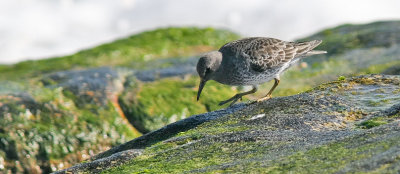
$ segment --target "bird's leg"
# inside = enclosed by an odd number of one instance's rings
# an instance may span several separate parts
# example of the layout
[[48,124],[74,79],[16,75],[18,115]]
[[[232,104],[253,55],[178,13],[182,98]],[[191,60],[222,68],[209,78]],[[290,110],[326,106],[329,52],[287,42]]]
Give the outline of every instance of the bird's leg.
[[267,100],[271,98],[271,95],[274,90],[278,85],[280,81],[280,79],[276,78],[274,78],[275,81],[273,86],[270,90],[265,97],[259,99],[255,102],[259,102]]
[[220,106],[232,101],[233,102],[229,105],[232,106],[235,102],[236,104],[237,100],[242,99],[243,96],[254,93],[257,91],[257,87],[255,86],[253,86],[253,89],[249,91],[241,93],[239,93],[227,100],[223,101],[222,100],[219,104]]

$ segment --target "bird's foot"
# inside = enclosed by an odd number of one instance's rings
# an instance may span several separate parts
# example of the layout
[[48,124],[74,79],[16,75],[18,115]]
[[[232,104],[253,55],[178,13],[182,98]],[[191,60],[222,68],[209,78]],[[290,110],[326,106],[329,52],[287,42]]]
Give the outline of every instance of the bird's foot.
[[264,97],[257,100],[255,101],[260,102],[265,101],[270,99],[273,97],[270,95],[268,95]]
[[250,102],[249,104],[259,103],[260,102],[268,100],[273,97],[270,95],[268,95],[264,97]]

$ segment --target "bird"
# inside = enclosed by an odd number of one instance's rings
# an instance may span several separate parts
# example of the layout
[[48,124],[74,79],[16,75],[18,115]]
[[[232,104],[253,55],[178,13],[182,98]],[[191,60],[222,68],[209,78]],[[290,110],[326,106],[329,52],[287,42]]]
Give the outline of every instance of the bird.
[[244,96],[258,91],[258,85],[274,80],[274,84],[266,96],[252,102],[253,103],[264,101],[270,99],[273,91],[280,84],[280,75],[289,68],[301,59],[309,56],[328,53],[326,51],[318,50],[312,50],[316,47],[321,44],[322,40],[316,40],[301,42],[291,42],[269,37],[249,37],[229,42],[222,46],[219,50],[208,52],[200,56],[196,68],[198,74],[200,78],[200,82],[197,94],[197,101],[199,101],[201,93],[208,80],[213,80],[226,85],[235,86],[253,86],[250,91],[239,93],[228,99],[219,103],[221,105],[231,102],[230,107]]

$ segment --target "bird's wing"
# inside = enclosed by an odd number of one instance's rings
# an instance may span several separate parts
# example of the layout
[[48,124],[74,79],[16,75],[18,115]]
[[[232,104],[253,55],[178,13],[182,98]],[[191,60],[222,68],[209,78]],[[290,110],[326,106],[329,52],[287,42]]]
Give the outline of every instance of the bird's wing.
[[321,41],[299,42],[301,43],[288,42],[277,39],[271,38],[256,37],[252,38],[247,38],[232,42],[222,47],[230,47],[231,51],[233,51],[240,56],[245,58],[249,60],[251,69],[258,72],[262,72],[268,69],[281,66],[286,63],[291,61],[293,58],[298,57],[305,55],[314,48],[321,43]]

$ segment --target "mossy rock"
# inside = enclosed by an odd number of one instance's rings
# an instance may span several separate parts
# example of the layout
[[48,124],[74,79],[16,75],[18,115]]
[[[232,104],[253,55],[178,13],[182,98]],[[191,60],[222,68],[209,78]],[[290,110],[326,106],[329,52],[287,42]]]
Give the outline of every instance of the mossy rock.
[[0,66],[0,80],[15,80],[23,78],[29,78],[52,72],[66,70],[88,68],[106,66],[120,66],[138,69],[144,68],[156,68],[152,66],[152,60],[163,58],[178,57],[185,57],[194,55],[203,52],[218,48],[227,42],[239,38],[238,35],[230,31],[211,28],[184,27],[178,28],[170,27],[172,28],[163,28],[145,32],[112,42],[89,49],[81,51],[75,54],[71,55],[40,60],[33,60],[21,62],[13,65],[4,65]]
[[[339,151],[345,155],[363,152],[355,151],[343,151],[350,145],[345,142],[331,145],[328,135],[333,134],[332,138],[349,138],[358,131],[366,134],[377,129],[391,129],[398,118],[387,113],[372,115],[373,111],[381,111],[396,110],[393,106],[398,100],[399,89],[393,86],[390,76],[378,77],[346,78],[312,88],[320,83],[338,79],[339,76],[350,76],[359,74],[380,73],[392,66],[400,65],[398,40],[399,22],[387,21],[361,25],[345,25],[326,30],[303,40],[318,39],[324,40],[323,45],[316,49],[326,49],[329,57],[313,57],[305,59],[307,68],[295,66],[282,76],[282,81],[273,96],[287,96],[309,90],[309,92],[292,97],[275,98],[265,103],[246,107],[241,104],[228,109],[211,112],[220,108],[217,103],[230,97],[236,93],[237,89],[212,82],[208,83],[199,102],[195,100],[199,80],[194,69],[199,53],[217,49],[225,43],[240,37],[230,31],[207,28],[165,28],[146,32],[67,56],[35,61],[27,61],[12,65],[0,65],[0,80],[14,80],[0,84],[0,94],[11,98],[1,101],[0,111],[7,116],[11,114],[12,121],[4,119],[0,128],[0,132],[7,145],[1,145],[0,156],[6,169],[19,172],[37,169],[44,171],[53,171],[78,162],[82,160],[82,151],[87,156],[123,142],[139,135],[134,128],[143,133],[155,130],[177,120],[184,119],[161,129],[166,131],[156,131],[120,146],[132,150],[120,152],[111,150],[94,158],[110,162],[110,166],[118,165],[134,156],[138,165],[129,164],[121,167],[120,171],[131,171],[133,166],[144,172],[153,170],[144,167],[154,160],[154,172],[162,168],[174,171],[187,171],[184,165],[164,164],[160,162],[164,157],[169,159],[174,155],[181,155],[184,159],[189,157],[181,153],[199,149],[207,153],[193,152],[195,159],[190,165],[184,161],[175,161],[186,165],[195,171],[216,172],[233,170],[248,172],[241,164],[249,163],[249,170],[262,171],[273,164],[256,161],[263,158],[251,153],[270,151],[285,156],[286,163],[281,163],[273,154],[269,154],[279,166],[273,166],[274,170],[299,169],[307,161],[293,162],[303,158],[320,161],[325,152],[320,150],[334,149],[328,153]],[[21,137],[11,138],[5,132],[17,132],[23,136],[33,127],[35,137],[44,140],[40,142]],[[254,99],[264,95],[272,84],[266,84],[255,94],[244,99]],[[271,144],[265,137],[280,138],[287,134],[289,138]],[[25,155],[18,152],[35,154],[28,160],[9,160],[16,156],[20,159]],[[290,158],[285,155],[287,149],[285,145],[296,147],[287,151],[300,153]],[[318,116],[314,118],[296,114],[299,110]],[[23,118],[39,115],[41,119],[34,121]],[[354,163],[341,171],[352,172]],[[107,158],[101,158],[113,154],[112,158],[120,162],[115,163]],[[387,165],[378,170],[390,170],[393,165]],[[33,143],[35,148],[16,145]],[[189,116],[210,111],[210,113],[183,119]],[[312,140],[309,149],[306,142],[296,139]],[[319,154],[321,158],[310,158],[309,154]],[[79,145],[81,137],[90,139]],[[226,157],[228,162],[224,163],[218,156]],[[234,156],[248,161],[235,161]],[[2,106],[9,106],[8,111],[1,110]],[[299,149],[297,144],[305,145],[305,149]],[[93,86],[79,86],[87,82]],[[314,143],[320,140],[324,147]],[[258,124],[252,123],[259,120],[265,120]],[[390,135],[382,133],[378,135],[384,137]],[[211,161],[203,161],[208,155]],[[65,125],[70,131],[65,134]],[[362,164],[372,161],[367,158]],[[373,85],[383,87],[377,90]],[[335,95],[344,100],[336,100]],[[307,151],[316,147],[317,151]],[[264,166],[257,170],[256,165]],[[364,142],[356,137],[355,141]],[[133,127],[126,122],[126,117]],[[205,149],[210,144],[211,150]],[[322,130],[321,134],[313,132]],[[231,147],[233,151],[225,151]],[[50,153],[46,148],[53,149]],[[107,74],[112,75],[107,80]],[[385,83],[392,88],[386,88]],[[309,137],[315,135],[315,140]],[[54,139],[60,140],[54,144]],[[38,161],[43,165],[38,167]],[[313,101],[321,104],[309,103]],[[244,153],[238,152],[242,148]],[[95,164],[88,161],[88,165]],[[387,96],[393,94],[394,98]],[[229,137],[224,139],[219,136]],[[266,148],[261,150],[256,147]]]
[[304,40],[321,39],[323,40],[323,43],[317,48],[328,52],[328,56],[341,53],[350,50],[357,48],[387,47],[398,44],[400,41],[400,21],[381,21],[367,24],[349,24],[341,25],[337,27],[326,29],[320,32],[308,37],[300,39],[300,41]]
[[148,70],[171,67],[177,63],[186,62],[188,57],[216,48],[231,40],[237,39],[238,35],[229,31],[210,28],[185,27],[179,28],[171,27],[145,32],[79,52],[72,55],[32,61],[26,61],[11,65],[0,65],[0,125],[0,173],[22,173],[26,172],[49,173],[82,161],[91,155],[120,144],[130,139],[142,135],[127,120],[119,105],[118,96],[124,88],[123,84],[127,76],[138,70]]
[[182,78],[176,77],[166,78],[151,82],[141,82],[132,77],[125,82],[125,87],[124,92],[120,95],[119,102],[126,116],[135,127],[144,133],[160,128],[167,124],[172,123],[192,115],[216,110],[222,108],[217,104],[221,101],[233,96],[236,90],[229,86],[218,84],[214,81],[210,81],[205,88],[201,97],[200,101],[196,101],[197,90],[199,83],[199,78],[189,74]]
[[394,75],[400,75],[400,64],[398,65],[394,65],[393,67],[393,65],[388,68],[387,68],[382,72],[383,74]]
[[[342,79],[328,83],[302,94],[292,96],[275,98],[259,103],[247,105],[240,104],[224,109],[190,117],[167,126],[92,157],[92,161],[62,171],[58,173],[75,172],[133,173],[183,173],[187,172],[202,173],[238,172],[243,173],[259,172],[284,173],[351,173],[355,172],[372,173],[396,173],[400,172],[398,143],[400,139],[399,117],[400,111],[400,94],[395,92],[400,89],[400,76],[375,75]],[[377,124],[367,129],[358,126],[372,120],[384,120],[385,124]],[[391,100],[378,106],[370,106],[367,100]]]
[[[38,86],[30,86],[26,92],[22,93],[6,93],[0,94],[0,159],[4,172],[21,173],[29,171],[35,173],[49,173],[63,167],[79,162],[84,158],[108,148],[120,144],[128,139],[139,136],[141,134],[133,132],[132,128],[124,121],[111,103],[101,107],[92,106],[88,109],[76,107],[74,101],[64,95],[61,88],[50,89]],[[91,111],[96,108],[96,113]]]

